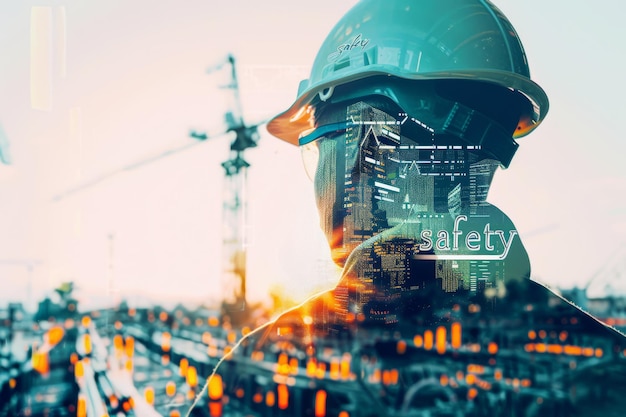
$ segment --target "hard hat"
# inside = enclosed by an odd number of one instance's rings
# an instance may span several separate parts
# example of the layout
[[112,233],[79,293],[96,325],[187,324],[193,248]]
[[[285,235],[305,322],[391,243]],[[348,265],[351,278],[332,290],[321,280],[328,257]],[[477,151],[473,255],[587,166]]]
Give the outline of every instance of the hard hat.
[[[548,99],[542,88],[530,79],[529,68],[521,42],[515,30],[502,12],[487,0],[361,0],[334,27],[323,43],[314,61],[310,77],[300,83],[296,100],[287,110],[274,117],[267,125],[268,132],[296,146],[300,136],[314,128],[314,107],[332,98],[336,86],[345,86],[344,91],[353,83],[359,84],[359,90],[371,80],[380,80],[382,76],[404,80],[407,84],[403,96],[412,98],[410,91],[417,81],[432,80],[454,80],[457,89],[469,84],[491,84],[520,96],[525,103],[524,110],[517,117],[512,137],[522,137],[534,130],[544,118],[548,110]],[[409,103],[400,102],[394,94],[393,98],[403,108],[412,107]],[[376,84],[371,83],[371,94],[377,94]]]

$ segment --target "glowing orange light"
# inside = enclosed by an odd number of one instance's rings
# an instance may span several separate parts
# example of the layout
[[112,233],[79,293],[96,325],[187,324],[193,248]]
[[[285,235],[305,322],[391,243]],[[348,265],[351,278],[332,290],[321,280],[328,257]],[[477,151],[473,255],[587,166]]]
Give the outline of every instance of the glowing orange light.
[[91,324],[91,317],[89,316],[83,316],[81,322],[82,326],[86,328]]
[[530,330],[528,333],[528,337],[530,340],[534,340],[537,336],[536,332],[534,330]]
[[130,372],[132,372],[133,368],[133,363],[132,359],[127,359],[125,363],[125,369]]
[[484,367],[480,365],[474,364],[469,364],[467,367],[467,372],[477,374],[483,374],[484,372]]
[[413,341],[415,346],[419,348],[423,346],[423,339],[421,335],[415,335]]
[[338,359],[334,357],[331,361],[330,366],[330,378],[333,379],[339,379],[340,375],[340,364]]
[[307,363],[306,372],[309,377],[313,377],[316,373],[317,369],[317,366],[315,360],[312,358],[310,358]]
[[72,353],[70,356],[70,362],[73,366],[74,365],[78,362],[78,355],[76,353]]
[[168,317],[168,316],[167,312],[163,311],[162,310],[159,314],[159,319],[163,322],[167,321]]
[[41,374],[47,374],[49,371],[49,358],[47,353],[41,352],[34,352],[32,358],[32,366],[34,370]]
[[123,338],[120,334],[116,334],[113,339],[113,342],[115,349],[122,350],[124,346],[123,339]]
[[326,373],[326,363],[322,362],[319,362],[317,368],[316,373],[316,377],[319,379],[323,379]]
[[447,375],[443,374],[442,373],[439,380],[441,385],[443,386],[447,386],[449,382],[449,379]]
[[603,356],[603,350],[600,348],[596,348],[595,351],[595,356],[599,358]]
[[237,388],[235,392],[236,397],[241,398],[243,398],[245,396],[245,392],[243,388]]
[[538,334],[539,334],[539,338],[544,339],[546,338],[547,334],[545,330],[540,330]]
[[51,345],[55,345],[59,343],[62,339],[64,335],[64,332],[63,328],[59,326],[55,326],[50,329],[47,334],[48,336],[48,340]]
[[451,325],[451,344],[454,349],[458,349],[461,347],[462,341],[462,327],[460,323],[456,322]]
[[232,331],[230,331],[227,335],[227,339],[228,343],[233,344],[236,342],[237,338],[236,332]]
[[399,378],[399,372],[398,370],[394,368],[389,371],[389,379],[390,385],[397,385]]
[[469,400],[472,400],[477,397],[478,393],[477,389],[475,388],[471,388],[468,392],[467,396]]
[[182,357],[179,363],[180,376],[185,377],[186,377],[188,369],[188,359]]
[[75,365],[74,370],[75,374],[75,378],[80,378],[84,376],[84,366],[82,361],[78,361]]
[[161,338],[161,345],[162,351],[167,352],[169,352],[171,348],[171,334],[168,332],[163,332]]
[[278,408],[282,410],[284,410],[288,408],[289,404],[289,393],[288,388],[287,386],[283,384],[279,384],[277,388],[278,398]]
[[267,407],[273,407],[275,403],[275,393],[272,391],[268,391],[266,394],[265,402]]
[[382,373],[382,381],[383,385],[390,385],[390,375],[388,370],[383,370]]
[[78,399],[76,416],[79,417],[85,417],[87,416],[86,407],[86,399],[84,395],[83,394],[79,394]]
[[210,402],[209,405],[209,411],[210,417],[222,417],[222,409],[223,407],[221,402]]
[[499,369],[497,369],[494,374],[494,376],[495,380],[499,381],[502,380],[502,371]]
[[166,385],[165,389],[166,391],[166,395],[169,397],[171,397],[175,395],[176,391],[176,385],[173,381],[169,381]]
[[556,344],[552,344],[548,345],[548,353],[556,354],[559,355],[563,353],[563,346]]
[[254,394],[253,398],[253,402],[257,403],[257,404],[262,402],[263,400],[263,395],[259,392],[258,392]]
[[208,385],[208,395],[210,400],[217,401],[221,399],[223,395],[223,385],[222,378],[219,374],[215,374],[209,378]]
[[291,358],[289,361],[290,374],[297,375],[299,362],[297,358]]
[[340,374],[341,372],[341,378],[346,379],[350,377],[351,356],[348,352],[348,354],[344,354],[342,358],[340,368],[341,366]]
[[14,389],[16,387],[17,383],[16,384],[16,379],[12,378],[9,381],[9,385],[10,389]]
[[465,379],[467,384],[469,385],[473,385],[476,381],[476,376],[472,374],[467,374]]
[[494,342],[490,342],[488,345],[488,350],[489,354],[494,355],[498,352],[498,347],[497,343]]
[[407,344],[406,343],[404,340],[398,340],[397,344],[396,345],[396,350],[399,355],[402,355],[406,353]]
[[186,381],[189,386],[193,388],[193,387],[197,386],[198,381],[196,368],[192,366],[189,366],[187,370],[186,377]]
[[431,350],[433,347],[433,333],[431,330],[427,330],[424,334],[424,348],[427,350]]
[[276,372],[279,374],[283,375],[287,375],[289,374],[291,370],[289,364],[289,359],[287,354],[283,352],[279,354],[277,361]]
[[439,354],[444,354],[446,350],[446,341],[447,331],[445,327],[441,326],[439,326],[436,330],[435,338],[436,340],[436,349]]
[[583,350],[580,346],[566,345],[564,348],[565,355],[578,356],[582,355],[583,351]]
[[315,417],[326,417],[326,403],[327,395],[326,391],[322,389],[322,390],[317,391],[315,401]]
[[151,387],[146,387],[144,391],[144,395],[145,399],[148,404],[153,405],[154,403],[154,389]]
[[83,335],[83,345],[85,354],[87,355],[91,354],[92,350],[91,338],[90,334],[87,333]]
[[346,411],[344,410],[339,413],[338,417],[349,417],[349,413]]
[[125,341],[125,345],[124,347],[126,356],[130,358],[133,357],[134,353],[134,339],[132,336],[128,336]]
[[225,346],[223,350],[223,353],[226,359],[229,360],[233,357],[228,355],[230,354],[233,348],[232,346]]
[[561,331],[559,334],[559,340],[563,342],[567,339],[568,335],[567,331]]
[[181,417],[181,415],[179,411],[177,410],[172,410],[170,413],[170,417]]
[[208,318],[208,322],[209,326],[214,327],[220,326],[219,325],[219,320],[218,318],[213,316],[213,317]]

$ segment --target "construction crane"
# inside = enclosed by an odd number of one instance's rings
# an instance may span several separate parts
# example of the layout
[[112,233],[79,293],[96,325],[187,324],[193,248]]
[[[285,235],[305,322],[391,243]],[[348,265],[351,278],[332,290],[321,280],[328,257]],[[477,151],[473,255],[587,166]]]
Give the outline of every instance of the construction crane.
[[248,148],[256,147],[259,139],[258,128],[264,121],[248,125],[244,121],[239,91],[239,86],[234,55],[230,54],[215,66],[207,69],[209,74],[226,68],[230,70],[228,84],[219,87],[232,91],[233,108],[225,113],[226,130],[215,134],[191,130],[189,136],[197,141],[163,151],[103,174],[54,196],[52,200],[56,202],[95,186],[114,176],[124,172],[135,170],[211,139],[234,133],[234,138],[230,145],[229,159],[222,163],[225,175],[223,199],[223,253],[222,266],[223,308],[233,321],[241,319],[247,314],[246,301],[246,262],[247,196],[247,169],[251,166],[244,158],[244,153]]
[[[221,164],[225,171],[223,210],[223,224],[222,235],[223,239],[222,280],[224,289],[222,306],[225,314],[229,315],[233,321],[240,321],[244,319],[247,312],[246,299],[246,275],[247,241],[246,237],[247,219],[247,171],[250,165],[244,158],[244,153],[248,148],[256,147],[259,137],[257,129],[259,124],[247,125],[244,120],[239,93],[239,87],[234,56],[229,54],[223,62],[208,70],[210,72],[222,69],[224,65],[230,66],[230,82],[222,87],[232,89],[234,100],[234,109],[225,114],[225,120],[227,127],[227,132],[235,132],[235,137],[230,146],[230,158]],[[199,140],[205,140],[209,137],[204,133],[192,132],[191,136]]]

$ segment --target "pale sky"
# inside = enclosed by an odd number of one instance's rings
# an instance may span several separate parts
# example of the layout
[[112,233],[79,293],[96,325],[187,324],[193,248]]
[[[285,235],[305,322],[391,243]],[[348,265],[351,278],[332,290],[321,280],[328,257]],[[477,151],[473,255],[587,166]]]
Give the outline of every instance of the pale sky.
[[[223,114],[230,108],[229,92],[217,87],[228,79],[223,72],[206,73],[230,52],[237,58],[244,117],[251,123],[266,119],[290,105],[325,35],[354,1],[325,0],[310,2],[268,0],[263,2],[190,0],[146,1],[21,0],[0,2],[0,122],[9,141],[12,165],[0,165],[0,306],[9,299],[28,300],[28,280],[32,282],[31,301],[39,299],[61,281],[75,280],[84,306],[114,300],[108,292],[110,270],[119,297],[159,297],[171,302],[208,300],[220,296],[223,161],[228,157],[229,138],[221,137],[113,177],[55,203],[53,197],[97,177],[169,149],[194,142],[187,136],[191,128],[216,133],[223,130]],[[526,49],[533,79],[546,90],[552,105],[544,124],[521,143],[509,170],[498,172],[489,199],[512,218],[529,252],[535,279],[557,286],[584,285],[626,239],[626,219],[624,157],[626,150],[620,131],[624,110],[624,50],[626,5],[621,0],[604,0],[595,3],[569,0],[501,0],[496,2],[517,30]],[[250,298],[262,299],[272,284],[279,284],[298,299],[318,288],[330,286],[336,279],[319,226],[310,183],[304,174],[298,150],[270,136],[262,125],[260,145],[244,155],[251,164],[249,175],[248,262]],[[38,261],[32,272],[15,261]]]

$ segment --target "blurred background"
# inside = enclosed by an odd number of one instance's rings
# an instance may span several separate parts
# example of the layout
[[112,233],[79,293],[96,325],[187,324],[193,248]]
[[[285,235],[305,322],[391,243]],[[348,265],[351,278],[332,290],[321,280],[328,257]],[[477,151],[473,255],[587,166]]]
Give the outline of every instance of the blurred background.
[[[257,146],[245,150],[247,219],[240,230],[247,259],[247,294],[249,300],[270,302],[275,294],[298,301],[321,289],[331,287],[338,276],[319,228],[311,184],[302,169],[299,150],[268,135],[262,122],[290,105],[324,37],[354,1],[341,0],[308,2],[270,0],[262,2],[138,1],[83,2],[78,0],[6,1],[0,7],[0,219],[0,305],[17,301],[33,312],[41,298],[55,295],[55,288],[70,281],[81,309],[103,308],[125,300],[129,305],[218,303],[224,296],[223,270],[225,221],[223,206],[233,198],[223,188],[228,176],[222,164],[232,159],[233,121],[242,118],[249,127],[259,124]],[[586,287],[598,293],[624,291],[626,219],[624,157],[626,145],[621,138],[625,88],[622,79],[626,64],[622,58],[626,28],[622,23],[626,6],[618,0],[596,2],[500,0],[496,2],[517,30],[525,46],[533,79],[547,91],[552,106],[543,125],[532,136],[520,140],[520,148],[509,169],[497,174],[489,199],[513,219],[529,252],[535,279],[559,288]],[[233,88],[229,55],[235,59],[238,89]]]

